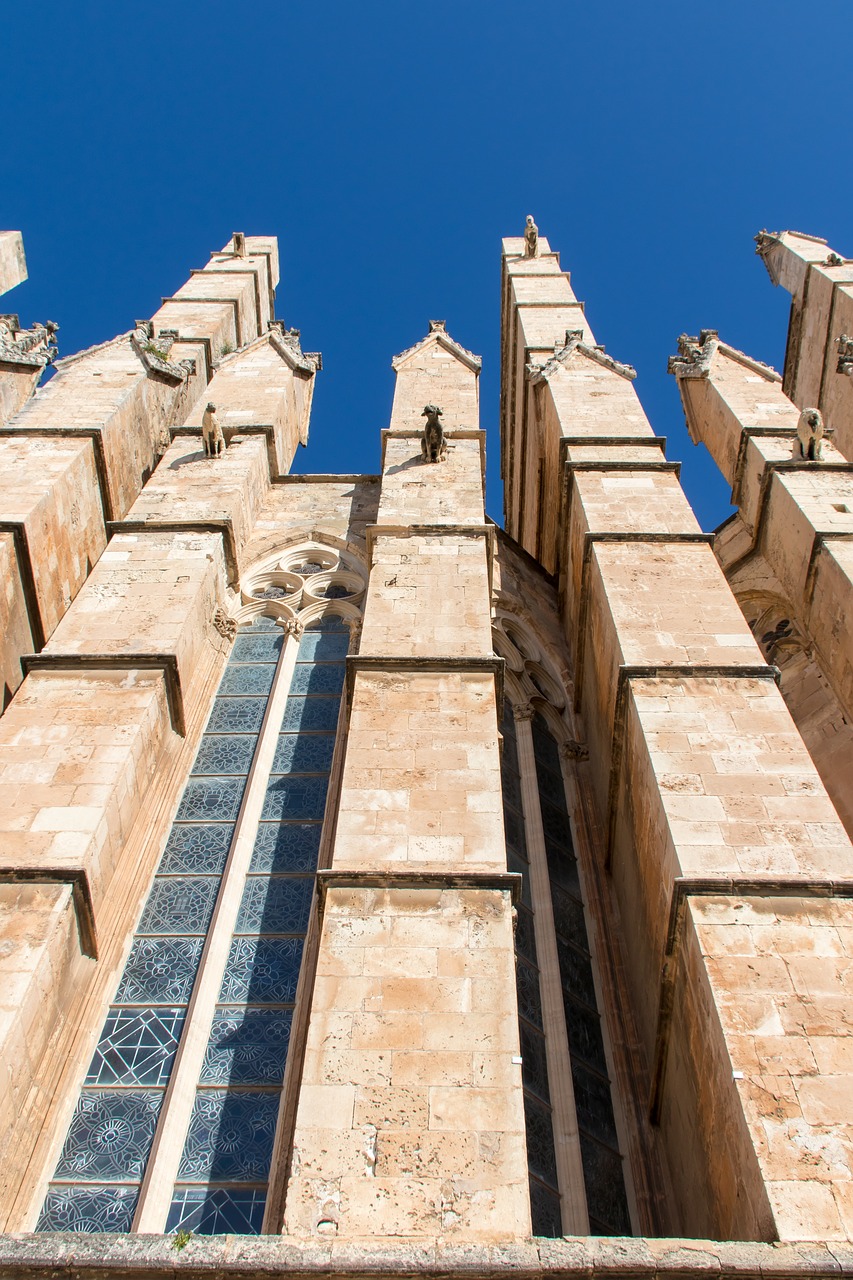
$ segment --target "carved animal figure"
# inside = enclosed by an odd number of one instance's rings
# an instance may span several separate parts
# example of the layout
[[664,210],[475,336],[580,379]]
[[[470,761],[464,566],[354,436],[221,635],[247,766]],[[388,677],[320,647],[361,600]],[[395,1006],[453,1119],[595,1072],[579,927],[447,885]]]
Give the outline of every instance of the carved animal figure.
[[433,462],[442,462],[446,460],[447,444],[442,425],[439,419],[442,413],[439,407],[430,404],[425,406],[422,416],[427,418],[421,441],[422,456],[424,461]]
[[524,232],[525,248],[525,257],[531,258],[539,256],[538,235],[538,228],[535,223],[532,215],[527,215]]
[[204,452],[206,457],[219,457],[224,451],[226,446],[224,436],[216,414],[216,405],[209,401],[202,417],[202,431]]
[[794,455],[805,460],[819,460],[822,455],[822,439],[824,435],[824,425],[821,412],[816,408],[804,408],[800,414],[797,426],[797,435],[798,439],[794,446]]

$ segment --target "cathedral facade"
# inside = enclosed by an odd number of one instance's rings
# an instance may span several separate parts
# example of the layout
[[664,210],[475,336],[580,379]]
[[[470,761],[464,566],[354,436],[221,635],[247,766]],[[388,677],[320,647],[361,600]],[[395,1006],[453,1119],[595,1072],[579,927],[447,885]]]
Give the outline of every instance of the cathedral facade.
[[[693,441],[705,444],[731,485],[736,513],[713,534],[703,532],[634,390],[635,371],[598,344],[557,255],[529,218],[524,235],[503,240],[500,428],[506,528],[486,518],[478,358],[434,319],[422,340],[393,359],[396,387],[378,475],[290,475],[295,451],[306,443],[319,356],[276,318],[277,240],[238,233],[148,319],[97,347],[57,360],[57,327],[0,315],[0,612],[4,692],[0,747],[0,1276],[488,1274],[837,1274],[853,1261],[853,510],[853,265],[809,235],[760,233],[757,253],[793,303],[783,375],[705,331],[681,338],[670,362]],[[20,236],[0,233],[0,290],[26,275]]]

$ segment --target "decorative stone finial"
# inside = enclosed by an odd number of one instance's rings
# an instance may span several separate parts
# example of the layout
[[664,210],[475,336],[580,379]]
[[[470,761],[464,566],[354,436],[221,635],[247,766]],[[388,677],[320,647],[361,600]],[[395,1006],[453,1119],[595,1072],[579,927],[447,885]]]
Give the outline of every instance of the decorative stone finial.
[[828,267],[835,267],[845,265],[845,259],[835,252],[830,252],[827,257],[824,264]]
[[55,338],[59,325],[50,320],[44,324],[36,323],[28,330],[21,329],[19,318],[17,314],[0,315],[0,359],[5,363],[22,364],[34,367],[43,367],[51,364],[58,354],[58,349]]
[[211,458],[219,457],[225,450],[226,446],[223,432],[216,414],[216,407],[213,402],[209,402],[203,414],[202,421],[202,432],[204,452],[206,457]]
[[761,229],[754,238],[756,245],[756,255],[763,257],[778,242],[780,233],[776,232],[769,232],[765,229]]
[[439,419],[443,412],[437,405],[427,404],[424,409],[422,416],[427,418],[421,441],[422,458],[426,462],[442,462],[446,460],[447,444],[442,425]]
[[525,248],[525,257],[530,258],[534,258],[539,257],[538,228],[532,215],[527,215],[524,232]]
[[678,340],[678,354],[668,359],[668,372],[679,378],[707,378],[712,359],[719,344],[718,331],[709,329],[701,330],[698,337],[681,334]]
[[245,234],[241,232],[234,232],[232,238],[233,252],[235,256],[242,257],[246,257],[246,241]]
[[822,439],[825,432],[823,418],[819,408],[804,408],[800,414],[797,426],[797,438],[794,443],[793,450],[793,456],[799,460],[820,460],[822,456]]
[[429,320],[429,333],[439,332],[446,333],[446,320]]

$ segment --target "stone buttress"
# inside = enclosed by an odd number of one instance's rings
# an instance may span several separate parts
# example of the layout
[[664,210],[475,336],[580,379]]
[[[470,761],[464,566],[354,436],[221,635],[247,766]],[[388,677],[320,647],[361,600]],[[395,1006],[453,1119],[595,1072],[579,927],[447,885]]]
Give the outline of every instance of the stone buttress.
[[[478,428],[478,359],[463,349],[434,321],[426,338],[394,361],[397,379],[390,429],[383,434],[383,464],[378,519],[368,533],[371,566],[360,652],[349,660],[349,731],[331,870],[321,874],[322,933],[295,1134],[284,1230],[292,1236],[453,1239],[484,1242],[529,1236],[530,1226],[514,975],[512,905],[516,877],[507,875],[501,807],[497,704],[502,663],[491,652],[489,598],[490,527],[485,524],[483,498],[483,434]],[[425,404],[440,407],[447,436],[446,461],[431,463],[421,455]]]
[[604,831],[600,853],[619,903],[630,993],[651,1076],[648,1106],[665,1151],[673,1193],[673,1226],[684,1235],[734,1239],[846,1239],[853,1231],[849,1098],[853,1085],[843,1050],[851,992],[846,958],[852,914],[851,845],[776,684],[776,668],[766,661],[682,492],[676,464],[668,462],[633,390],[634,372],[597,346],[556,256],[542,238],[538,258],[525,258],[521,239],[504,241],[502,429],[507,528],[559,581],[564,629],[573,658],[576,707],[589,743],[588,769]]
[[[14,694],[0,724],[0,1222],[14,1225],[28,1219],[45,1150],[67,1126],[76,1079],[91,1054],[96,1012],[114,989],[130,928],[138,914],[221,674],[232,633],[222,614],[263,499],[307,437],[313,379],[321,360],[301,353],[297,334],[272,320],[278,249],[272,237],[244,237],[242,253],[228,246],[135,331],[60,363],[57,375],[2,430],[5,481],[0,486],[0,551],[7,550],[3,585],[23,598],[21,627],[5,630],[7,691]],[[214,395],[229,445],[221,459],[204,459],[199,438],[201,411]]]

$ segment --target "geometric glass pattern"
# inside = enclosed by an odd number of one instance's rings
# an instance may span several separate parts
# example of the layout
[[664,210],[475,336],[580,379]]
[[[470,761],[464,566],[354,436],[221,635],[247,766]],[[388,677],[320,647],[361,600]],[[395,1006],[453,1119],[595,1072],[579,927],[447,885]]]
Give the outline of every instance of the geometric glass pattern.
[[209,1190],[205,1188],[187,1187],[175,1192],[166,1226],[167,1233],[185,1230],[198,1234],[234,1234],[241,1235],[260,1234],[262,1226],[266,1200],[266,1191],[242,1188]]
[[[264,618],[241,630],[236,639],[122,974],[115,1000],[108,1012],[39,1221],[37,1230],[129,1231],[163,1099],[173,1066],[208,929],[213,914],[285,634]],[[246,1215],[253,1221],[258,1209],[246,1204]]]
[[562,1236],[562,1227],[549,1090],[531,892],[515,722],[511,707],[507,701],[501,726],[503,745],[501,768],[503,805],[508,869],[522,875],[522,895],[517,907],[517,922],[515,934],[516,964],[516,983],[519,1017],[519,1031],[522,1060],[522,1082],[533,1232],[537,1236]]
[[548,862],[559,965],[585,1187],[591,1234],[629,1236],[632,1232],[602,1036],[585,916],[556,741],[542,716],[537,715],[531,723],[539,794]]
[[[261,815],[203,1063],[173,1197],[168,1229],[180,1227],[202,1234],[221,1232],[258,1233],[262,1227],[266,1192],[305,936],[308,926],[349,644],[349,630],[339,617],[327,617],[303,631],[262,805]],[[252,669],[255,652],[244,648],[246,665],[223,682],[231,703],[250,701],[262,682]],[[216,726],[237,723],[220,714]],[[259,725],[264,715],[254,712]]]

